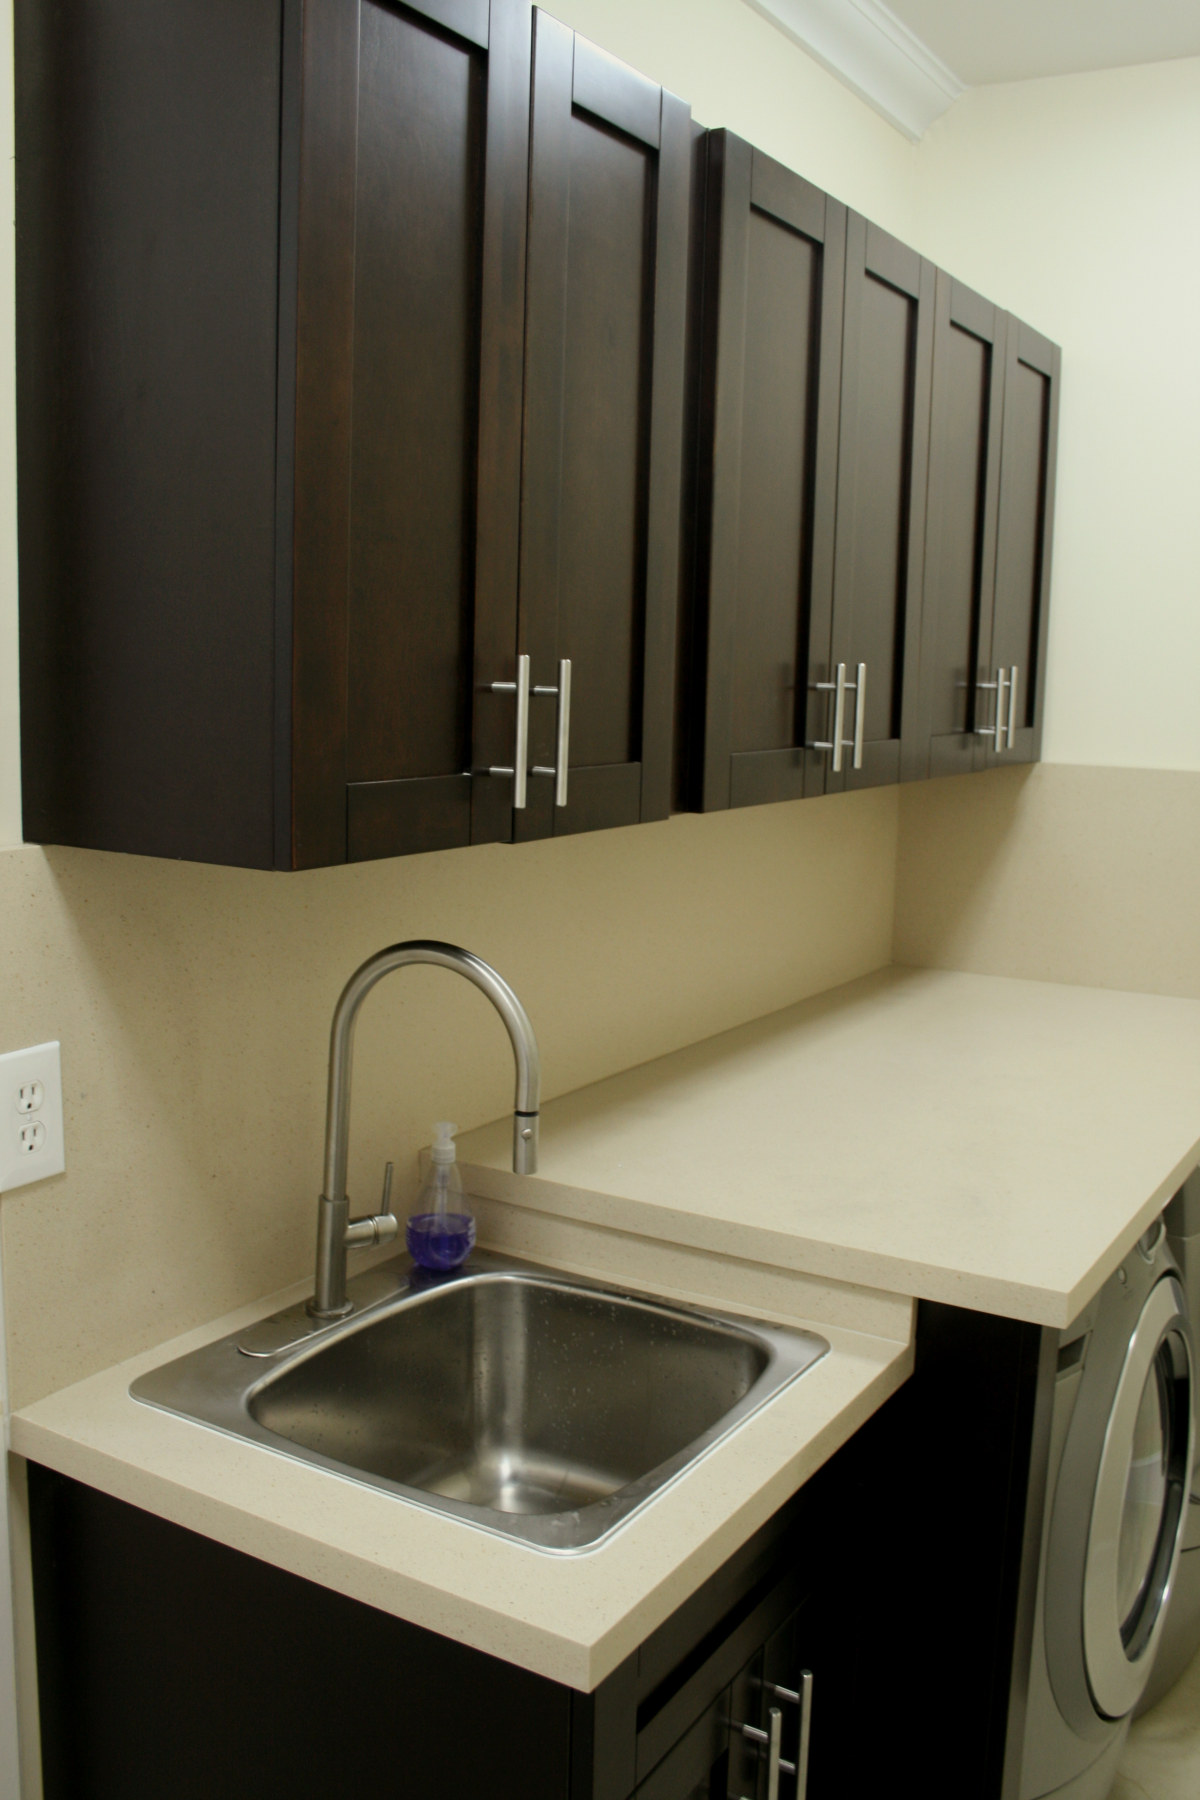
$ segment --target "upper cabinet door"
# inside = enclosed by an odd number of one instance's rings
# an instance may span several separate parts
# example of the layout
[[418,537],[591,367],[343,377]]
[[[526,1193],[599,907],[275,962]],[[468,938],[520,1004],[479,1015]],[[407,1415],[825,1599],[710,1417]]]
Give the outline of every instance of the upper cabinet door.
[[912,756],[913,775],[944,775],[984,767],[988,732],[994,733],[997,695],[991,648],[996,554],[1005,337],[1005,316],[992,304],[940,271],[937,290],[919,707],[919,739]]
[[831,638],[814,604],[809,692],[825,704],[810,704],[810,743],[841,736],[840,754],[825,751],[825,791],[895,782],[914,753],[917,736],[917,688],[936,273],[932,264],[863,218],[850,213],[847,234],[834,587]]
[[669,810],[680,549],[691,140],[689,107],[540,12],[535,22],[525,353],[525,418],[521,481],[519,648],[531,671],[526,805],[516,816],[515,836],[522,840],[666,817]]
[[846,211],[839,203],[728,132],[713,132],[708,141],[703,365],[700,410],[695,763],[694,802],[704,810],[798,797],[824,785],[822,754],[804,748],[812,739],[809,683],[825,675],[826,663],[810,664],[810,631],[829,648],[832,600]]
[[1056,346],[1010,315],[1007,319],[994,602],[990,666],[1000,702],[1000,732],[985,739],[989,761],[1020,762],[1037,760],[1041,749],[1061,351]]
[[300,60],[299,107],[284,124],[284,306],[296,308],[294,368],[280,362],[295,399],[291,781],[292,842],[280,860],[302,866],[446,847],[509,834],[513,786],[478,771],[513,760],[514,704],[490,684],[515,682],[521,376],[531,15],[526,0],[306,0],[295,55]]

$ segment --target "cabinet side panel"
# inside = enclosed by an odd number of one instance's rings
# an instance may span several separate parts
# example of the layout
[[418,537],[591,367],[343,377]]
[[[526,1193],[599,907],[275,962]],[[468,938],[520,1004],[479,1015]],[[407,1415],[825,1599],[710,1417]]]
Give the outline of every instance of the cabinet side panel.
[[17,9],[19,527],[21,572],[23,764],[26,836],[33,840],[257,866],[273,863],[272,726],[273,689],[276,339],[281,17],[279,0],[22,0]]

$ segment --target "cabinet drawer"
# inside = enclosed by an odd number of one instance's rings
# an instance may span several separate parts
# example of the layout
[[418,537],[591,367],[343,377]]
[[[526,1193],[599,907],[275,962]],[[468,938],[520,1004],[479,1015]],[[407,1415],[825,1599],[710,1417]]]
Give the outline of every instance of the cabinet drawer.
[[729,1690],[724,1690],[637,1789],[634,1800],[726,1800],[729,1761]]
[[691,1721],[725,1691],[749,1660],[795,1611],[807,1585],[803,1571],[795,1569],[757,1600],[750,1596],[745,1610],[722,1623],[671,1676],[638,1707],[636,1767],[639,1777],[654,1768],[682,1732],[691,1730]]

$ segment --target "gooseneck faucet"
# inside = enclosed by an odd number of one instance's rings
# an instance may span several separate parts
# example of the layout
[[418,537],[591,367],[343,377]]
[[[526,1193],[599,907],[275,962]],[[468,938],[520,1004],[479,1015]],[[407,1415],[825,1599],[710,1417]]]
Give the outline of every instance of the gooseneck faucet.
[[488,997],[503,1020],[511,1041],[517,1069],[513,1125],[513,1170],[520,1174],[533,1174],[537,1168],[540,1079],[538,1046],[528,1016],[512,989],[490,965],[468,951],[434,940],[413,940],[385,948],[366,960],[347,981],[334,1011],[330,1041],[323,1191],[319,1201],[315,1289],[307,1310],[317,1319],[335,1319],[353,1310],[346,1294],[347,1249],[386,1242],[397,1235],[400,1223],[391,1212],[350,1220],[346,1190],[353,1035],[358,1012],[365,997],[386,974],[410,964],[429,964],[450,969],[466,977]]

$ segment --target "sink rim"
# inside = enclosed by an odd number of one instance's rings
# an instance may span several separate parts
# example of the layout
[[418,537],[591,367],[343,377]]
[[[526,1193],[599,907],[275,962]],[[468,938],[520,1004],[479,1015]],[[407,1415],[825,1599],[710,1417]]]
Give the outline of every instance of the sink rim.
[[[403,1254],[362,1273],[348,1284],[355,1310],[333,1323],[311,1320],[302,1302],[136,1377],[128,1391],[135,1401],[183,1418],[482,1531],[554,1556],[587,1554],[601,1546],[830,1351],[828,1339],[805,1327],[781,1325],[714,1307],[683,1302],[495,1252],[476,1250],[461,1269],[439,1277],[423,1278]],[[259,1423],[250,1411],[252,1401],[288,1371],[317,1356],[333,1344],[409,1307],[435,1303],[439,1294],[462,1283],[511,1279],[591,1294],[704,1324],[759,1342],[767,1354],[767,1364],[743,1397],[679,1452],[604,1498],[574,1509],[548,1514],[508,1514],[477,1503],[449,1498],[350,1465],[285,1438]]]

